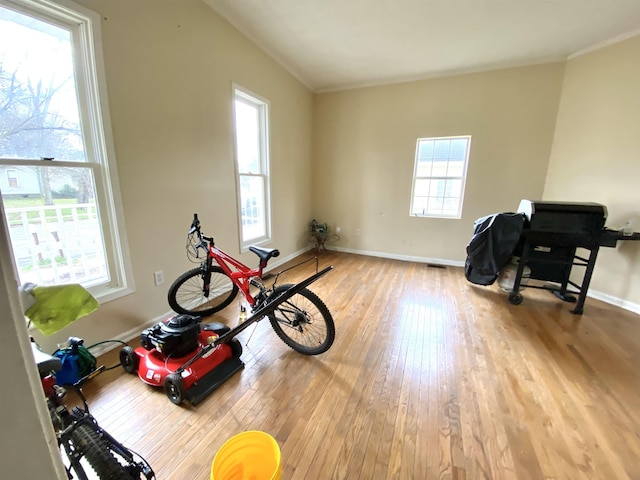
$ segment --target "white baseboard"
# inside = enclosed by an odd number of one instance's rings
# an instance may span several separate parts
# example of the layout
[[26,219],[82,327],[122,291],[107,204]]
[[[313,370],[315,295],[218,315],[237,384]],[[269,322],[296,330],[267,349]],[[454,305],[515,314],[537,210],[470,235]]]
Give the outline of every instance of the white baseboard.
[[276,259],[270,260],[270,264],[268,265],[268,269],[265,269],[265,273],[270,272],[274,270],[280,266],[313,249],[313,245],[299,250],[291,254],[286,257],[277,257],[277,261]]
[[416,256],[402,255],[375,251],[361,250],[338,247],[332,247],[335,251],[383,258],[387,258],[404,261],[448,266],[463,267],[465,263],[464,261],[457,261],[437,258]]
[[589,290],[587,296],[621,308],[625,310],[633,312],[633,313],[640,314],[640,304],[635,303],[601,292],[597,291]]

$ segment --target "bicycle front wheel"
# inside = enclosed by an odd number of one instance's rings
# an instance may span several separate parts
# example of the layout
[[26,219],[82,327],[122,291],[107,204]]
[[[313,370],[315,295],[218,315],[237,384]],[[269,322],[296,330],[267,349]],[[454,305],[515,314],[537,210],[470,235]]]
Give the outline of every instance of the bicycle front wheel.
[[[331,313],[321,299],[311,291],[305,288],[280,304],[269,317],[272,328],[281,340],[298,353],[309,355],[317,355],[325,352],[332,346],[335,336],[335,326]],[[294,285],[290,284],[280,286],[274,289],[270,299],[275,299]]]
[[209,282],[206,286],[207,273],[201,268],[196,268],[184,273],[174,281],[168,292],[168,301],[171,308],[177,313],[201,316],[208,316],[223,309],[231,303],[238,293],[238,288],[220,266],[211,266],[209,272]]

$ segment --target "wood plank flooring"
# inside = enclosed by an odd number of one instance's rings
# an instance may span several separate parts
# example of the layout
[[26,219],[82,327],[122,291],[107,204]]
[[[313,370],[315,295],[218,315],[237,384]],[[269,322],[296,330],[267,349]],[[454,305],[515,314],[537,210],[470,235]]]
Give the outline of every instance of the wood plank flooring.
[[[266,320],[240,334],[246,367],[196,407],[173,405],[162,392],[117,369],[98,376],[85,389],[93,412],[101,426],[126,445],[143,455],[151,463],[159,480],[208,479],[213,456],[226,439],[245,430],[263,430],[274,436],[281,448],[284,479],[607,479],[640,479],[640,316],[588,298],[582,317],[570,313],[571,306],[543,290],[523,290],[524,303],[513,307],[497,286],[481,287],[467,283],[461,268],[441,267],[333,252],[320,253],[320,267],[333,264],[335,269],[310,287],[328,306],[336,322],[336,340],[330,351],[314,358],[297,354],[279,340]],[[292,282],[309,276],[314,265],[310,263],[285,274],[278,283]],[[233,324],[240,306],[236,303],[211,319]],[[115,351],[100,359],[108,365],[114,363]]]

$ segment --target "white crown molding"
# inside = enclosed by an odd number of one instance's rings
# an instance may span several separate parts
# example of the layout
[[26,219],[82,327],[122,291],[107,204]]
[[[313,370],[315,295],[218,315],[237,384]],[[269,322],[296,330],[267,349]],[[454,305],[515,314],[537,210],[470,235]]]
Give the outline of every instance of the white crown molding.
[[601,49],[621,42],[634,37],[640,35],[640,28],[639,28],[612,38],[598,43],[586,48],[580,50],[571,54],[567,57],[567,61],[581,56]]

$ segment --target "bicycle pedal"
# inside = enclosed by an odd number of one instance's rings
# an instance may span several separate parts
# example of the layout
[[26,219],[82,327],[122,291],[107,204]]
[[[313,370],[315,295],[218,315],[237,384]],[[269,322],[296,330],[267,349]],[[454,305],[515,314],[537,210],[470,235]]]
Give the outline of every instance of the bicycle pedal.
[[59,385],[54,385],[55,395],[57,399],[62,399],[65,397],[67,392],[65,388]]
[[86,411],[83,409],[77,406],[74,406],[72,410],[73,415],[79,418],[81,418],[85,416]]

